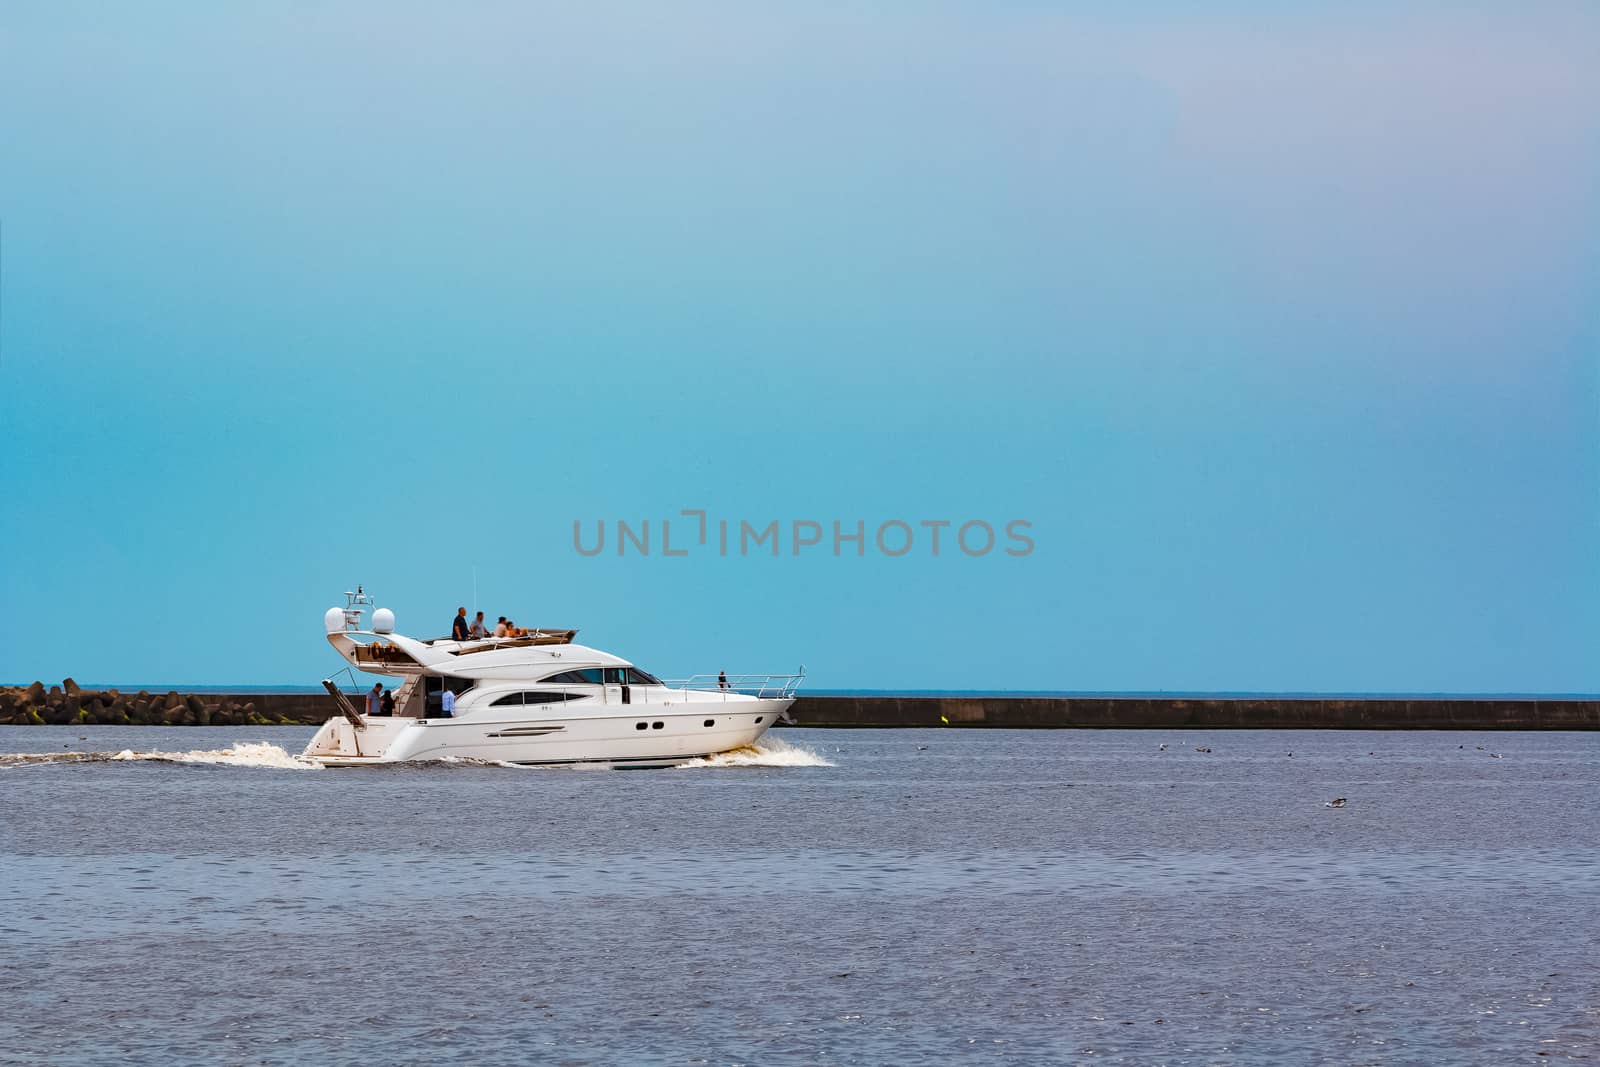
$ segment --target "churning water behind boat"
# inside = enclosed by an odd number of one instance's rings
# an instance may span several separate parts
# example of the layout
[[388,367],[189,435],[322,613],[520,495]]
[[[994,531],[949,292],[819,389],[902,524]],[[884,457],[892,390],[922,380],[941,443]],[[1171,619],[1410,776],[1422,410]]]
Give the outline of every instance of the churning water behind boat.
[[[52,764],[148,762],[258,768],[281,770],[321,770],[320,765],[299,759],[279,745],[263,741],[241,741],[223,748],[179,751],[121,749],[117,751],[95,750],[84,745],[91,738],[77,735],[80,748],[65,747],[60,751],[0,752],[0,769]],[[822,767],[833,766],[815,752],[768,735],[754,744],[712,757],[690,760],[677,766],[683,768]],[[358,769],[354,774],[403,766],[409,769],[449,769],[455,767],[495,767],[516,770],[542,770],[571,768],[531,766],[492,760],[446,758],[441,760]],[[194,728],[174,728],[169,734],[176,733],[175,741]],[[240,728],[258,733],[257,728]]]

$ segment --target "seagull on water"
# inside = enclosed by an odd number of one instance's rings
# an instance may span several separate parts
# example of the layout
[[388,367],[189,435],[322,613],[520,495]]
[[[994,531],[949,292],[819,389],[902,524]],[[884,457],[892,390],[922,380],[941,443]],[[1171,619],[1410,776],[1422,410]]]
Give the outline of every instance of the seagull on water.
[[1348,802],[1346,798],[1340,797],[1327,802],[1326,807],[1333,808],[1342,808],[1346,806]]

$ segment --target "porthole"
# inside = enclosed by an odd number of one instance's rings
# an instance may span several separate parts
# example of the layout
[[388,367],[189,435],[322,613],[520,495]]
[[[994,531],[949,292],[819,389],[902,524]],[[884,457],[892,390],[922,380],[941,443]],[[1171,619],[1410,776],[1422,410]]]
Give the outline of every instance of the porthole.
[[704,721],[703,725],[708,728],[713,727],[716,721],[712,719],[708,719]]
[[664,728],[664,723],[660,721],[655,722],[651,723],[651,728],[659,730]]
[[642,731],[648,729],[648,724],[645,722],[637,722],[636,725],[636,730]]
[[759,716],[755,718],[754,723],[758,724],[762,723],[764,716]]

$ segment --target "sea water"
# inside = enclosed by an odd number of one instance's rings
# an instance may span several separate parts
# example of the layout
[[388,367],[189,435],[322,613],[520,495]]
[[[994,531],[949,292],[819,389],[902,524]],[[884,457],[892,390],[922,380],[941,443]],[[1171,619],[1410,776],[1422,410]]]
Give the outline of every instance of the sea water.
[[782,730],[756,748],[670,770],[629,772],[444,764],[346,770],[309,769],[293,760],[311,729],[88,727],[0,727],[0,1062],[442,1063],[869,1064],[933,1061],[1235,1064],[1544,1063],[1600,1056],[1600,735],[1576,733]]

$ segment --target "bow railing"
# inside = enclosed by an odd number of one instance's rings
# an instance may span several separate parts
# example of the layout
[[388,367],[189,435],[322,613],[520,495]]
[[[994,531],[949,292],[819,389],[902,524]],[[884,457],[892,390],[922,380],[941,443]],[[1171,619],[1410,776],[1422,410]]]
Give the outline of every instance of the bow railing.
[[663,684],[675,689],[681,689],[704,693],[736,693],[764,699],[778,699],[792,697],[805,677],[805,670],[802,665],[798,673],[787,674],[767,673],[728,674],[721,672],[713,674],[699,674],[683,679],[663,679]]

